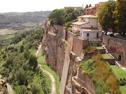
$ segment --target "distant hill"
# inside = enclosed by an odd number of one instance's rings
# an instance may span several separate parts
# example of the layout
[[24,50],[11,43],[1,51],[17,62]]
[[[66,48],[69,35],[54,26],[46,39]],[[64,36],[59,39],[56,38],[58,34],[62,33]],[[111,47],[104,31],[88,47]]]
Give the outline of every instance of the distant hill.
[[0,13],[0,28],[12,26],[19,25],[23,23],[38,23],[36,24],[42,23],[46,18],[47,20],[47,18],[50,13],[50,11],[40,11],[36,12],[28,12],[20,13],[16,12],[4,13]]

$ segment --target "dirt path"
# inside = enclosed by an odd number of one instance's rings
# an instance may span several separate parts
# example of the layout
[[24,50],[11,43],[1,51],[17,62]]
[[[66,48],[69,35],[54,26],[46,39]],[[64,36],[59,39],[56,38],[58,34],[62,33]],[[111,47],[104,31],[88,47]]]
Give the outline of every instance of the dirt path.
[[[5,83],[8,94],[14,94],[14,91],[12,87],[9,83],[5,82],[5,81],[6,80],[2,79],[2,75],[0,75],[0,81],[1,83],[1,80],[4,85],[4,81]],[[0,92],[0,94],[4,94],[2,93]]]
[[[56,82],[54,76],[49,72],[41,67],[41,65],[39,65],[44,73],[46,73],[49,77],[52,83],[52,85],[51,94],[56,94]],[[41,43],[38,47],[38,50],[36,52],[36,57],[38,57],[38,55],[41,50]]]
[[10,84],[8,83],[6,83],[7,87],[8,94],[14,94],[14,92]]

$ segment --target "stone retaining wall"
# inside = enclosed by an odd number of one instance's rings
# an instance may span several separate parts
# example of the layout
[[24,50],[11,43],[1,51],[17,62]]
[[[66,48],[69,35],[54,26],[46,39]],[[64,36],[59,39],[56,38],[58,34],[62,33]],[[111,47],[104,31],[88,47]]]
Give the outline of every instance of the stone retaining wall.
[[[108,49],[109,52],[112,53],[112,54],[115,58],[121,62],[119,63],[125,67],[126,67],[126,40],[116,38],[104,35],[103,38],[103,42]],[[122,58],[119,60],[120,56]]]

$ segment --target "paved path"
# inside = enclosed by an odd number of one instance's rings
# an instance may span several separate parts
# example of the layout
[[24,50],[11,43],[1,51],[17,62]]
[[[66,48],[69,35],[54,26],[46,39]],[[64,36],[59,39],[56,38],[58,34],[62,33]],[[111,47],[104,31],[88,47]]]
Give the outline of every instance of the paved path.
[[[41,65],[39,65],[44,73],[48,75],[52,83],[52,85],[51,94],[56,94],[56,82],[54,76],[49,72],[41,67]],[[41,43],[38,47],[38,49],[36,53],[36,58],[38,56],[40,51],[41,51],[41,46],[42,48]]]

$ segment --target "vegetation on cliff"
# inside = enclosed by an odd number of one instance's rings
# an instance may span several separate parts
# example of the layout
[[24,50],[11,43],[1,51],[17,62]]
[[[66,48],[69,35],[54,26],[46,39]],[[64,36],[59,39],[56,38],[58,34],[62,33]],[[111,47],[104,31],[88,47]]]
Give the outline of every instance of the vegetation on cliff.
[[9,45],[4,45],[0,50],[0,74],[5,78],[7,82],[11,83],[14,89],[16,94],[49,94],[50,90],[50,82],[46,75],[42,72],[38,66],[38,62],[36,57],[35,56],[31,54],[33,50],[33,49],[37,49],[38,44],[42,37],[43,31],[39,29],[37,29],[32,31],[21,33],[15,36],[12,40]]
[[96,94],[104,94],[108,92],[110,92],[112,94],[121,94],[119,89],[119,85],[118,81],[113,73],[111,69],[108,65],[103,59],[102,61],[102,56],[98,54],[99,55],[97,55],[86,61],[82,61],[80,66],[81,68],[84,72],[84,73],[88,74],[91,79],[93,80],[94,84],[96,87]]
[[69,25],[67,24],[74,20],[79,16],[83,14],[83,10],[80,8],[75,8],[77,9],[73,8],[65,8],[63,9],[57,9],[52,11],[52,14],[51,12],[49,16],[49,20],[50,20],[52,24],[61,25]]

